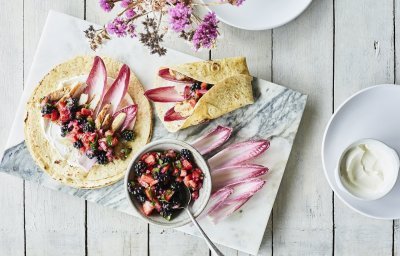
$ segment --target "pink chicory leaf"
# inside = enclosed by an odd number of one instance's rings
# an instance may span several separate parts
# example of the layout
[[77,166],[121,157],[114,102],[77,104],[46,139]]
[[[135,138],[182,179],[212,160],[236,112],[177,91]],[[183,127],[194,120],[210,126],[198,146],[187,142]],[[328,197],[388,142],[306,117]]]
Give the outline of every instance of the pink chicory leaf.
[[154,102],[180,102],[184,100],[185,99],[183,95],[179,94],[175,88],[175,86],[169,86],[165,87],[160,87],[148,90],[143,94],[150,100]]
[[181,117],[180,113],[176,112],[174,109],[174,107],[173,107],[169,109],[166,113],[164,117],[164,121],[168,122],[173,121],[184,120],[187,118],[182,116]]
[[232,128],[221,126],[217,126],[217,127],[208,133],[200,137],[191,143],[191,145],[197,149],[203,155],[208,153],[217,148],[227,141],[229,138],[232,132]]
[[105,93],[105,90],[107,82],[107,73],[105,65],[102,59],[98,56],[97,55],[94,59],[93,65],[88,77],[86,81],[87,86],[84,90],[84,94],[88,94],[89,98],[93,99],[94,97],[98,98],[95,100],[96,102],[95,106],[90,106],[96,111],[97,108],[101,103]]
[[129,83],[130,77],[130,70],[128,66],[124,64],[121,69],[118,75],[118,76],[105,94],[103,99],[102,106],[111,102],[110,113],[113,114],[116,112],[118,106],[125,95],[126,94]]
[[213,169],[236,165],[250,160],[257,157],[263,153],[269,148],[270,144],[269,140],[260,140],[256,141],[249,141],[232,144],[209,159],[208,162],[212,170]]
[[119,110],[113,115],[113,119],[114,118],[119,114],[122,112],[126,114],[125,120],[121,126],[120,130],[123,131],[126,129],[130,129],[131,130],[133,129],[136,118],[138,108],[137,104],[132,104],[134,105],[130,105]]
[[184,78],[186,79],[180,80],[176,79],[175,77],[170,74],[169,69],[170,68],[159,69],[159,76],[164,79],[170,81],[180,83],[189,83],[193,82],[193,80],[189,78]]

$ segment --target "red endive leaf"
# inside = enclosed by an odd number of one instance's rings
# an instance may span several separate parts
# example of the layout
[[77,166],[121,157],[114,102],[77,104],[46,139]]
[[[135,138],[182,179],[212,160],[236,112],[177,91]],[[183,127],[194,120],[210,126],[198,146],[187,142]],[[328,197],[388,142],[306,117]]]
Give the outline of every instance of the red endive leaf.
[[95,106],[90,106],[94,109],[95,109],[100,105],[105,93],[105,90],[107,82],[107,73],[106,68],[102,59],[98,56],[97,55],[94,59],[93,65],[88,77],[86,81],[87,86],[84,90],[84,93],[89,95],[90,98],[97,97]]
[[229,146],[212,157],[208,160],[209,166],[210,164],[211,169],[215,169],[239,164],[250,160],[258,156],[264,152],[269,148],[270,144],[269,140],[259,140],[257,141],[249,141],[233,144]]
[[221,204],[225,201],[225,199],[229,197],[229,196],[235,191],[231,188],[226,187],[226,188],[221,189],[212,194],[208,202],[206,207],[198,218],[202,218],[200,217],[205,216],[209,213],[215,209]]
[[111,107],[110,110],[111,114],[114,114],[119,104],[126,94],[129,83],[130,77],[130,70],[128,66],[124,64],[120,70],[118,76],[105,94],[103,99],[102,106],[106,104],[111,103]]
[[247,179],[254,178],[258,177],[267,173],[269,168],[260,165],[252,164],[246,164],[244,165],[238,165],[220,168],[221,169],[212,170],[211,174],[212,178],[212,183],[213,190],[217,190],[225,186],[237,183]]
[[187,118],[180,115],[180,113],[176,112],[175,113],[174,107],[173,107],[169,109],[166,113],[164,117],[164,121],[169,122],[171,121],[184,120]]
[[180,102],[184,100],[185,99],[183,95],[181,95],[176,91],[174,86],[169,86],[165,87],[160,87],[148,90],[143,94],[150,100],[154,102]]
[[197,149],[201,154],[206,154],[217,148],[222,145],[222,144],[228,140],[232,132],[232,128],[221,126],[217,126],[215,129],[204,135],[200,137],[191,143],[191,145]]
[[169,69],[170,68],[165,68],[160,70],[159,71],[159,76],[164,79],[166,80],[175,82],[180,83],[185,83],[192,82],[193,80],[189,78],[184,78],[186,79],[180,80],[176,79],[175,77],[170,74]]
[[115,118],[119,113],[124,112],[126,115],[125,119],[120,129],[122,131],[126,129],[130,129],[131,130],[133,129],[136,118],[137,111],[138,109],[137,104],[132,104],[134,105],[130,105],[119,110],[113,115],[113,118]]
[[242,181],[225,187],[226,188],[235,190],[231,195],[215,208],[211,211],[207,214],[213,223],[217,223],[223,219],[229,216],[236,211],[242,207],[250,198],[264,186],[265,181],[256,178],[254,179],[247,179]]

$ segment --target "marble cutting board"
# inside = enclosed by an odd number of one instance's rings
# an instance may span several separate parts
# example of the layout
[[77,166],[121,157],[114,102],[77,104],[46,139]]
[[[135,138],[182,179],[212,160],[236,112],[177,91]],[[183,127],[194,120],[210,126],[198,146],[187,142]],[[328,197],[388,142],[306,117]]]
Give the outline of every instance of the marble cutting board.
[[[216,243],[254,255],[258,252],[294,140],[306,103],[307,96],[287,88],[256,78],[253,81],[254,94],[256,101],[253,105],[240,109],[208,123],[193,127],[174,134],[168,133],[159,120],[155,118],[153,140],[163,138],[175,138],[189,142],[218,125],[226,125],[234,128],[233,136],[226,144],[253,139],[270,139],[272,147],[261,157],[256,162],[268,167],[270,171],[262,178],[267,180],[266,185],[237,212],[217,225],[212,224],[207,218],[201,218],[200,224],[212,240]],[[14,175],[28,181],[36,182],[45,187],[63,192],[129,214],[134,215],[129,206],[123,190],[123,181],[104,188],[93,190],[74,189],[63,185],[53,180],[36,166],[25,145],[23,131],[23,120],[25,116],[25,107],[27,99],[43,76],[56,65],[76,56],[85,54],[110,56],[129,65],[146,88],[151,88],[155,70],[165,64],[175,64],[199,60],[197,58],[169,49],[167,55],[161,58],[150,54],[138,44],[134,43],[128,38],[115,39],[109,42],[97,52],[93,53],[90,49],[83,33],[90,23],[67,15],[51,11],[48,16],[25,87],[0,166],[0,171]],[[178,229],[184,232],[194,235],[199,235],[193,227],[189,225]]]

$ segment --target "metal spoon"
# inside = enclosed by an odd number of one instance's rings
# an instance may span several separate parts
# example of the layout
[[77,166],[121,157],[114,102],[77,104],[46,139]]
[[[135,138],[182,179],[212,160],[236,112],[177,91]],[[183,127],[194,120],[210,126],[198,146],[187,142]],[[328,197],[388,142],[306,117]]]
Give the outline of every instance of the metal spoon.
[[213,255],[222,256],[224,256],[219,250],[208,237],[202,229],[198,223],[193,216],[189,209],[189,207],[191,200],[191,194],[189,188],[188,189],[185,185],[185,191],[187,202],[185,206],[183,207],[186,212],[189,216],[194,225],[196,226],[202,235]]

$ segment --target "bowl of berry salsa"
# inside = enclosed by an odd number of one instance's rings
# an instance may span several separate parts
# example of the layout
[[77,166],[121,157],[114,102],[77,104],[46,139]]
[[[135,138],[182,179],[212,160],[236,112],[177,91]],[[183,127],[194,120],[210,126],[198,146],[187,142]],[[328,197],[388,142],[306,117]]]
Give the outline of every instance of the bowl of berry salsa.
[[133,160],[128,168],[125,180],[126,190],[129,201],[138,215],[150,223],[167,227],[178,227],[190,223],[191,221],[186,213],[182,212],[183,208],[187,205],[189,191],[191,196],[190,210],[195,217],[199,216],[207,204],[211,194],[211,177],[208,166],[206,161],[198,151],[188,144],[179,140],[167,139],[163,139],[148,144],[134,156]]

